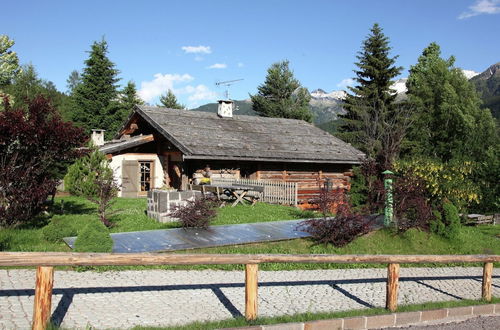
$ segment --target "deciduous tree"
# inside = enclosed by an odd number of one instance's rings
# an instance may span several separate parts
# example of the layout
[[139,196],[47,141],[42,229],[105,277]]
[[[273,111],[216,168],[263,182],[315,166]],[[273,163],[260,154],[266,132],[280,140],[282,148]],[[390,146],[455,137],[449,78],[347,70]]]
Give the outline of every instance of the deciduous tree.
[[63,176],[67,168],[79,155],[77,148],[81,146],[85,139],[81,129],[74,127],[71,123],[63,122],[57,112],[45,97],[40,96],[31,100],[26,110],[22,108],[10,109],[8,105],[6,110],[0,113],[0,227],[13,226],[31,220],[39,211],[49,195],[54,191],[59,179]]

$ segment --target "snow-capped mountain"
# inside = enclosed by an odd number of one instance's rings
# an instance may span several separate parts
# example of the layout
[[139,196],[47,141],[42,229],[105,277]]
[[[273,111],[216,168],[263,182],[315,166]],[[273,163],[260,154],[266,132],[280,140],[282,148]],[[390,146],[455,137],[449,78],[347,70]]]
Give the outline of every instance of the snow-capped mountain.
[[327,94],[324,90],[320,89],[316,89],[310,93],[311,97],[317,99],[330,99],[341,100],[345,99],[347,93],[346,92],[342,90],[338,91],[333,91]]

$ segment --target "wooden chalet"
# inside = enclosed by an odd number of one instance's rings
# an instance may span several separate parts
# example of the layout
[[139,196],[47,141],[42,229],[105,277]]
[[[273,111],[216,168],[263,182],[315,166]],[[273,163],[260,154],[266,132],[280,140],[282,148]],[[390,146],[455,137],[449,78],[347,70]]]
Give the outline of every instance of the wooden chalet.
[[118,134],[117,139],[102,145],[99,149],[106,153],[111,160],[111,164],[121,187],[121,196],[133,197],[144,195],[151,189],[165,187],[182,190],[186,189],[196,173],[209,169],[211,177],[242,178],[294,182],[298,183],[298,203],[306,203],[318,193],[319,185],[328,177],[335,186],[349,187],[352,166],[360,163],[363,153],[346,143],[309,123],[300,120],[232,115],[232,113],[219,114],[145,106],[137,106]]

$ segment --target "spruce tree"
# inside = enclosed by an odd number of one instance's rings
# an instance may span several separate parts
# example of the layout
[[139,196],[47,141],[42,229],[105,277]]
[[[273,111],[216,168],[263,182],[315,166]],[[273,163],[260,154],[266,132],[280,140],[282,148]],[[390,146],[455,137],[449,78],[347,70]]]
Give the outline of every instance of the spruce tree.
[[99,128],[107,130],[106,134],[108,138],[113,135],[112,129],[116,124],[116,112],[120,110],[117,100],[118,92],[117,93],[118,72],[113,62],[111,62],[107,56],[108,50],[107,42],[103,39],[102,41],[92,43],[91,50],[88,58],[85,62],[85,67],[81,76],[81,83],[74,89],[72,97],[73,101],[72,118],[74,122],[85,130],[88,135],[92,129]]
[[346,113],[340,116],[341,122],[337,135],[342,139],[363,151],[370,157],[375,158],[383,155],[385,166],[389,164],[395,156],[384,143],[384,140],[391,140],[391,137],[384,137],[385,131],[398,123],[387,124],[398,117],[400,108],[395,105],[396,95],[395,91],[391,89],[392,80],[401,72],[402,68],[394,65],[398,56],[390,57],[389,39],[383,34],[382,30],[378,24],[374,24],[362,45],[362,49],[357,56],[358,61],[354,64],[359,68],[353,72],[357,75],[354,79],[357,85],[348,88],[352,92],[347,94],[344,105]]
[[170,88],[167,92],[166,94],[162,94],[159,99],[160,103],[158,106],[161,106],[172,109],[185,109],[185,106],[179,103],[175,95]]
[[115,135],[122,126],[124,122],[132,113],[136,105],[141,105],[145,103],[138,97],[135,83],[133,81],[129,81],[122,91],[120,92],[119,99],[119,103],[113,103],[113,106],[117,109],[113,109],[115,119],[112,120],[108,129]]
[[269,117],[287,118],[305,120],[311,123],[313,116],[309,108],[310,95],[307,89],[302,87],[299,81],[295,79],[293,73],[289,67],[289,61],[284,61],[275,63],[266,71],[268,72],[264,83],[258,87],[258,93],[255,95],[250,95],[252,102],[253,110],[257,112],[260,116]]
[[480,109],[481,101],[473,85],[469,82],[460,69],[454,67],[455,58],[452,56],[447,59],[441,58],[440,46],[432,42],[423,52],[419,58],[417,64],[411,67],[407,84],[409,101],[417,110],[415,121],[408,134],[407,153],[415,155],[424,155],[446,161],[456,158],[484,159],[489,147],[495,144],[495,124],[489,109]]

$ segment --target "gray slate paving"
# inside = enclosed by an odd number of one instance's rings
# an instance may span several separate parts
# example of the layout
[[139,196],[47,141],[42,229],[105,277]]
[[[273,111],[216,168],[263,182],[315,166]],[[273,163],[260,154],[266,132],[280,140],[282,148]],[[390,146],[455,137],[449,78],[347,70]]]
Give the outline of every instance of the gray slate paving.
[[[146,270],[142,271],[81,272],[55,271],[53,306],[53,320],[65,328],[129,328],[135,326],[160,326],[184,324],[196,321],[206,321],[227,319],[244,314],[244,271],[195,271]],[[343,269],[337,270],[281,271],[259,271],[259,316],[274,316],[299,313],[336,311],[385,306],[386,269]],[[422,303],[432,301],[447,301],[465,299],[480,299],[482,268],[457,268],[402,268],[398,301],[400,305]],[[0,329],[29,329],[32,316],[35,271],[30,269],[0,270]],[[500,269],[494,269],[493,296],[500,296]]]
[[[142,231],[110,234],[114,242],[113,252],[120,253],[129,253],[171,251],[190,249],[222,246],[240,244],[286,240],[311,236],[310,235],[297,229],[298,224],[304,220],[289,220],[285,221],[266,222],[232,225],[212,226],[207,229],[190,228],[186,229],[179,228],[175,229]],[[68,237],[63,240],[73,249],[76,237]]]

